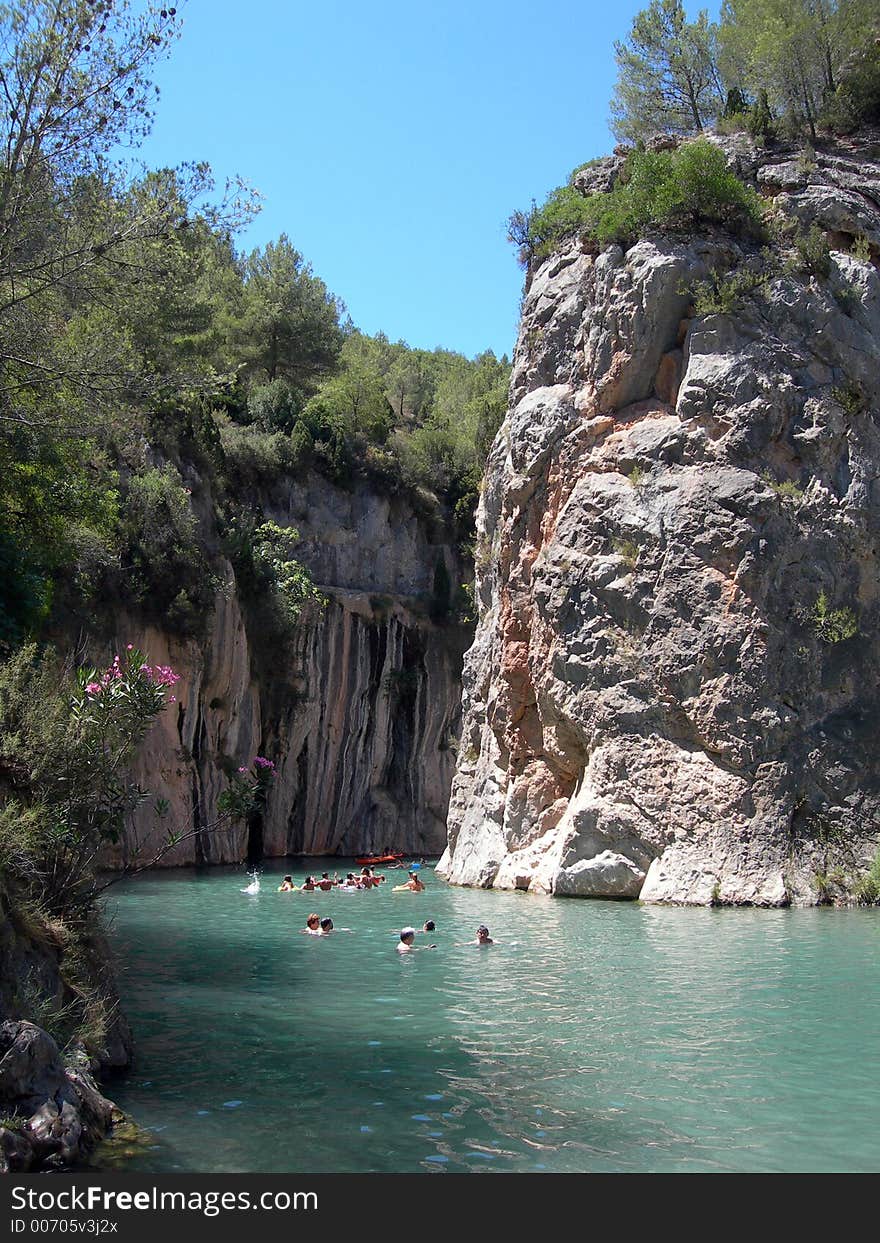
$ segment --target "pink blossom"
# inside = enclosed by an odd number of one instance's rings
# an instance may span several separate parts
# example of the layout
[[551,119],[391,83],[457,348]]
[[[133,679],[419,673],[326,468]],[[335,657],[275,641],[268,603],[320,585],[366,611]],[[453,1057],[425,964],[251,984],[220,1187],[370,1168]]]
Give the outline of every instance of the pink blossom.
[[93,681],[87,684],[85,688],[86,693],[92,695],[97,695],[101,693],[102,687],[100,683]]
[[129,643],[128,645],[127,643],[127,650],[132,652],[133,648],[133,644]]
[[170,696],[168,702],[171,703],[176,703],[177,701],[176,696]]
[[274,772],[275,768],[274,762],[261,756],[256,756],[253,762],[256,767]]
[[241,774],[247,774],[249,771],[247,767],[242,766],[238,768],[238,773]]
[[170,666],[164,666],[156,665],[154,672],[154,679],[157,684],[161,686],[172,686],[180,681],[180,675],[177,675]]

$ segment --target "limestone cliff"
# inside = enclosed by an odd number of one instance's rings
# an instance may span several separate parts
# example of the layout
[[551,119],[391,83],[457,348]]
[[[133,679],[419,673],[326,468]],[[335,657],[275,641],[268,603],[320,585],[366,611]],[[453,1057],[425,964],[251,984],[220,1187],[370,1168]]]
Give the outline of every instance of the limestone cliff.
[[[223,562],[223,578],[205,643],[183,643],[132,618],[118,619],[117,647],[131,641],[155,662],[171,664],[180,675],[176,710],[167,710],[140,752],[135,777],[152,795],[137,815],[137,837],[148,853],[170,824],[185,831],[217,821],[217,801],[231,771],[262,753],[278,765],[261,825],[239,824],[190,836],[162,860],[164,864],[235,862],[255,850],[266,855],[356,853],[392,848],[438,854],[445,841],[445,820],[460,718],[460,663],[470,635],[460,624],[434,622],[438,565],[443,583],[460,583],[463,571],[444,533],[402,499],[391,500],[363,486],[346,492],[316,475],[280,481],[261,504],[266,516],[301,533],[296,555],[306,564],[328,603],[304,614],[289,651],[269,650],[250,634],[231,564]],[[168,800],[168,816],[156,821],[155,799]],[[132,844],[124,841],[114,858],[125,858]]]
[[[690,237],[649,234],[626,250],[572,240],[530,273],[514,365],[509,412],[492,449],[478,516],[478,633],[464,665],[464,724],[450,808],[448,848],[439,868],[455,883],[697,904],[811,902],[836,891],[877,849],[880,761],[877,750],[880,587],[876,565],[880,527],[880,134],[805,153],[765,151],[744,137],[722,140],[730,164],[787,218],[820,228],[832,249],[827,271],[813,276],[717,230]],[[693,289],[710,274],[750,272],[758,278],[729,313],[695,314]],[[584,190],[608,189],[623,161],[612,156],[581,173]]]

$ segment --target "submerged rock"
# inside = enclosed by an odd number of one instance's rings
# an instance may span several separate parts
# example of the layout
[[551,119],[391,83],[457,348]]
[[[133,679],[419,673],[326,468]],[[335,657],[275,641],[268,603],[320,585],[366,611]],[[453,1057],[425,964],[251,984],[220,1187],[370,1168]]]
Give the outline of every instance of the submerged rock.
[[[447,850],[438,869],[454,883],[661,902],[778,905],[819,900],[814,876],[837,865],[852,875],[873,855],[880,821],[880,756],[877,751],[880,594],[877,560],[880,529],[880,279],[877,269],[879,148],[867,141],[815,154],[808,176],[793,154],[772,164],[747,137],[724,144],[734,168],[757,181],[793,223],[819,225],[831,245],[827,276],[812,276],[760,255],[757,247],[717,232],[687,239],[652,234],[625,250],[613,244],[593,258],[574,240],[531,273],[514,364],[509,411],[491,452],[478,518],[478,632],[465,661],[463,731],[450,808]],[[694,314],[693,289],[707,274],[750,271],[763,277],[730,314]]]

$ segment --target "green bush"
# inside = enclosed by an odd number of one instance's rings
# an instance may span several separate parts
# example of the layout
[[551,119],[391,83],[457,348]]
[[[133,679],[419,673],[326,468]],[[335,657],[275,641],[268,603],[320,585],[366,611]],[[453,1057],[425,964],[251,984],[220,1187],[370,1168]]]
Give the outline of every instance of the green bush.
[[880,902],[880,849],[875,854],[868,872],[862,876],[855,882],[854,893],[859,903],[866,905],[871,905]]
[[855,59],[834,93],[827,101],[820,120],[823,125],[838,133],[850,133],[864,126],[880,123],[880,48],[874,43],[865,48]]
[[813,223],[809,229],[801,232],[795,237],[795,245],[798,261],[798,270],[819,277],[827,279],[831,272],[832,264],[831,253],[824,230]]
[[749,131],[750,113],[747,109],[720,117],[716,122],[714,127],[716,132],[722,135],[730,135]]
[[830,392],[833,398],[850,417],[854,417],[864,412],[867,403],[860,388],[855,383],[850,383],[845,386],[834,386]]
[[297,421],[307,401],[308,395],[284,379],[276,379],[263,385],[254,386],[249,390],[247,400],[248,416],[266,432],[290,432]]
[[820,641],[828,645],[833,645],[847,640],[858,634],[858,622],[855,613],[848,607],[832,610],[824,589],[819,595],[810,614],[810,618],[815,634]]
[[153,468],[130,478],[123,507],[120,538],[122,567],[119,585],[121,594],[155,620],[168,623],[184,635],[196,635],[202,632],[212,611],[216,581],[200,539],[199,525],[189,494],[177,470],[170,464],[161,469]]
[[516,213],[517,233],[511,216],[510,237],[524,236],[526,250],[538,258],[545,257],[566,237],[583,231],[602,245],[614,241],[629,244],[653,227],[680,232],[706,222],[757,237],[763,229],[760,199],[728,169],[723,151],[705,138],[684,143],[675,151],[648,152],[638,150],[631,152],[619,180],[611,191],[583,197],[570,184],[552,191],[542,208],[533,210],[528,217]]
[[792,480],[786,480],[781,482],[775,481],[769,472],[765,472],[762,476],[763,481],[767,483],[777,495],[785,499],[801,502],[805,495],[805,491]]
[[219,428],[226,474],[235,485],[256,486],[275,480],[286,472],[295,470],[310,455],[313,441],[301,422],[297,422],[290,437],[279,431],[268,432],[255,426],[243,426],[230,420],[224,414],[216,416]]
[[199,524],[188,492],[173,465],[159,470],[154,467],[130,479],[121,524],[121,569],[118,581],[119,594],[154,620],[168,623],[182,635],[197,635],[202,633],[213,609],[216,580],[200,539]]
[[637,564],[639,553],[639,547],[634,541],[621,537],[613,537],[611,542],[614,552],[622,558],[627,567],[630,571],[634,570]]
[[725,274],[713,273],[708,280],[695,282],[692,292],[695,315],[700,317],[715,314],[731,315],[741,309],[744,301],[749,295],[772,279],[774,272],[744,269]]
[[8,532],[0,530],[0,581],[2,588],[0,599],[0,652],[8,649],[36,627],[46,616],[51,598],[51,584],[47,575],[41,572],[15,538]]
[[281,610],[287,619],[294,624],[298,621],[304,607],[310,601],[325,603],[324,598],[314,585],[311,575],[306,567],[291,554],[299,541],[299,532],[293,527],[283,528],[271,521],[260,524],[254,531],[254,561],[263,580],[276,595]]
[[864,264],[872,261],[872,250],[870,242],[867,236],[863,234],[856,237],[853,242],[851,249],[851,255]]

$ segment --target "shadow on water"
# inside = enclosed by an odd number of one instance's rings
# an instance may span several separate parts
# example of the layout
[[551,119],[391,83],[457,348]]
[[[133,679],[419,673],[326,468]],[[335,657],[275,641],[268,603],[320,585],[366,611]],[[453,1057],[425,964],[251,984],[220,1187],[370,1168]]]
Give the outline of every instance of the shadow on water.
[[[873,1121],[877,1098],[853,1067],[870,1056],[880,1009],[880,947],[871,913],[716,911],[641,907],[634,903],[579,902],[448,888],[428,871],[426,894],[392,894],[390,884],[368,894],[277,894],[278,879],[291,865],[282,861],[265,874],[259,895],[243,895],[243,870],[150,876],[118,887],[114,938],[127,967],[120,984],[137,1039],[137,1064],[115,1095],[149,1133],[152,1142],[130,1159],[132,1170],[323,1171],[872,1169],[880,1159]],[[397,929],[435,918],[437,949],[403,958],[396,953]],[[330,914],[340,931],[325,939],[299,935],[309,910]],[[486,951],[467,944],[479,922],[487,922],[499,945]],[[349,870],[333,859],[328,870]]]

